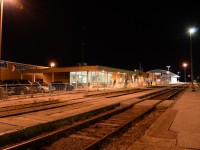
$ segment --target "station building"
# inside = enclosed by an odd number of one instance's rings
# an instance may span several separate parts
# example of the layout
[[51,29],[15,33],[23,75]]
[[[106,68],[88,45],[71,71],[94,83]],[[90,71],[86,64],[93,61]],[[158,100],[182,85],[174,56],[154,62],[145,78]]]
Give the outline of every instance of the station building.
[[136,86],[145,86],[150,84],[153,85],[160,85],[164,84],[177,83],[179,76],[169,71],[165,70],[157,69],[148,71],[145,73],[135,69],[134,71],[97,65],[93,65],[89,66],[87,65],[83,65],[68,67],[50,67],[34,65],[0,60],[0,80],[13,79],[26,79],[32,82],[39,81],[43,81],[47,83],[56,82],[70,83],[75,85],[77,89],[78,88],[91,87],[91,88],[100,87],[108,87],[113,86],[113,82],[116,81],[116,87],[131,86],[131,87]]
[[148,81],[152,82],[152,84],[160,85],[165,84],[171,84],[178,83],[179,81],[178,79],[181,77],[167,70],[157,69],[153,69],[155,70],[151,70],[146,72],[148,75],[147,82],[150,82]]
[[116,68],[109,67],[97,65],[87,66],[88,65],[83,66],[63,67],[57,68],[59,67],[52,67],[54,68],[42,66],[18,63],[9,61],[0,61],[0,80],[13,79],[26,79],[33,82],[38,81],[43,81],[47,83],[56,82],[70,83],[75,84],[77,88],[82,87],[107,87],[112,86],[114,81],[116,81],[116,87],[122,87],[125,85],[131,86],[135,86],[142,85],[144,82],[144,78],[139,70],[133,70],[133,71]]

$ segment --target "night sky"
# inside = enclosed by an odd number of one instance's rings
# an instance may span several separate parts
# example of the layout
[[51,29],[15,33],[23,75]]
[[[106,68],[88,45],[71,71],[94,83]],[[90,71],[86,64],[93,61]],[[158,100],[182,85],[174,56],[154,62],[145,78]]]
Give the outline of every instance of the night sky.
[[[183,79],[184,71],[181,63],[186,62],[190,65],[190,40],[188,30],[191,26],[200,27],[200,9],[199,5],[191,1],[187,2],[174,3],[166,2],[143,2],[107,0],[50,0],[20,0],[14,3],[4,0],[3,29],[2,60],[45,66],[49,66],[49,62],[53,60],[57,63],[57,67],[75,66],[76,63],[84,61],[89,65],[99,65],[124,69],[131,70],[138,69],[140,65],[144,72],[154,69],[163,69],[167,70],[166,66],[170,65],[170,71],[177,74],[178,70]],[[192,44],[193,60],[194,80],[200,75],[200,29],[196,34],[192,36]],[[190,68],[188,67],[187,74],[190,74]]]

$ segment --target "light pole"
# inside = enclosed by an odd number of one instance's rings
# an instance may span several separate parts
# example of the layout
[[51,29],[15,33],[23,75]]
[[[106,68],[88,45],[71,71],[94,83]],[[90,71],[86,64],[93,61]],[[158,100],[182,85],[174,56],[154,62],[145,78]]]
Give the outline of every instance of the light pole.
[[197,29],[193,27],[194,28],[190,28],[189,30],[190,40],[190,56],[191,70],[191,83],[192,91],[196,91],[195,90],[193,82],[193,66],[192,53],[192,34],[196,32],[197,30]]
[[2,51],[2,28],[3,14],[3,0],[1,0],[0,5],[1,5],[0,8],[1,8],[0,13],[1,13],[0,16],[1,17],[0,20],[0,61],[2,59],[1,55]]
[[[50,65],[51,68],[54,68],[55,67],[55,63],[53,62],[51,62]],[[52,82],[54,82],[54,73],[52,69]]]
[[178,83],[179,81],[179,76],[180,72],[176,72],[178,73]]
[[169,71],[170,66],[165,66],[168,68],[168,73]]
[[[0,0],[0,10],[1,8],[0,13],[0,62],[2,58],[2,56],[1,58],[2,48],[2,28],[3,14],[3,0]],[[2,74],[1,76],[2,72],[0,67],[0,79],[2,79]]]
[[185,84],[186,82],[186,71],[187,63],[183,63],[184,70],[185,80]]
[[167,79],[168,83],[170,82],[170,78],[169,71],[170,66],[166,66],[168,69],[167,73],[168,75],[168,81]]

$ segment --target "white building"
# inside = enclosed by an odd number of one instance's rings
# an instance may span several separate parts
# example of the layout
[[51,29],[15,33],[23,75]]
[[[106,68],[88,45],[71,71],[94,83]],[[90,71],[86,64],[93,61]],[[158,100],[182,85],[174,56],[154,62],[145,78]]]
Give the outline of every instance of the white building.
[[167,70],[155,69],[156,70],[151,70],[146,72],[148,75],[148,79],[153,82],[153,84],[159,85],[160,84],[169,84],[178,83],[178,80],[180,76],[177,75]]

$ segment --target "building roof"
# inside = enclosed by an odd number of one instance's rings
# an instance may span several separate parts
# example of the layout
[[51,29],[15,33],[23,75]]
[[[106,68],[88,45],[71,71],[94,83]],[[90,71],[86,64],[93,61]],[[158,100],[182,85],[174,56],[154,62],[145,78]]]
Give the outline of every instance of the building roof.
[[23,70],[20,72],[25,73],[43,73],[60,72],[65,72],[82,71],[100,71],[113,72],[126,73],[133,74],[137,74],[139,73],[138,70],[134,71],[122,69],[109,67],[103,66],[95,65],[93,66],[77,66],[69,67],[65,67],[57,68],[59,67],[49,68],[51,67],[47,68],[37,69],[31,69]]

